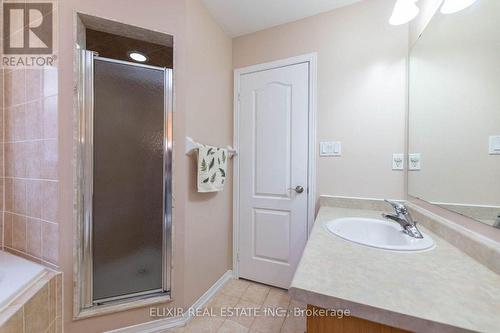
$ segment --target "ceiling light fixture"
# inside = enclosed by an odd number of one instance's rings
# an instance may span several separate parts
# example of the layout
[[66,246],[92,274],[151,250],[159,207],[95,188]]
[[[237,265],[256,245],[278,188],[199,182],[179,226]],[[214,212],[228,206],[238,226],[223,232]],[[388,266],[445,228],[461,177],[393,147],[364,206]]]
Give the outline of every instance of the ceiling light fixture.
[[395,4],[394,9],[392,15],[389,20],[390,25],[400,25],[405,24],[409,22],[415,18],[419,14],[419,9],[416,5],[417,0],[397,0]]
[[135,51],[131,52],[129,52],[128,56],[133,60],[139,62],[146,62],[148,59],[149,58],[145,55],[139,52]]
[[450,14],[458,12],[469,7],[474,4],[477,0],[445,0],[445,1],[440,10],[442,14]]

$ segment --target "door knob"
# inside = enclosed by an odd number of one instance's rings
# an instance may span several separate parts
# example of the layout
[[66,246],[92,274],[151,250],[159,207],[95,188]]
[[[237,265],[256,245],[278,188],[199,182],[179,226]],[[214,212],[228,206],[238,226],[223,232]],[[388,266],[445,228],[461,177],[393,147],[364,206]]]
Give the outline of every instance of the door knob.
[[290,188],[290,190],[294,190],[296,193],[300,193],[299,194],[304,192],[304,188],[301,186],[299,185],[294,188]]

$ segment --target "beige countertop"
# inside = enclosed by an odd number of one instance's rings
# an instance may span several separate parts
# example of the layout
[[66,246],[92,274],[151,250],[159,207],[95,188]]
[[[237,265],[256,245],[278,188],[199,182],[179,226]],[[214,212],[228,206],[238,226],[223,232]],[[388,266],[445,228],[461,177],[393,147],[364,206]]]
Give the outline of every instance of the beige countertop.
[[328,232],[324,225],[326,221],[342,217],[365,217],[380,218],[381,211],[331,207],[323,206],[320,210],[290,288],[291,298],[324,308],[349,309],[353,316],[416,332],[459,332],[463,331],[500,332],[500,276],[423,227],[419,228],[434,239],[436,247],[430,251],[413,253],[394,252],[360,245],[347,241]]

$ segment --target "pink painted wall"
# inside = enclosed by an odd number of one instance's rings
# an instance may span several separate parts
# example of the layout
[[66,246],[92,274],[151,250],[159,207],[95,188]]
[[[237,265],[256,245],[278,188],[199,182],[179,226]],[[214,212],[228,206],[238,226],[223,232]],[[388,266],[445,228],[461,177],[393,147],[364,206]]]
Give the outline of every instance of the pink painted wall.
[[[203,143],[223,147],[233,144],[233,115],[232,92],[233,81],[232,70],[232,41],[213,20],[199,0],[186,1],[187,8],[186,35],[188,86],[186,92],[186,134]],[[185,227],[185,244],[184,281],[186,285],[184,297],[186,304],[191,304],[226,271],[232,267],[232,164],[230,160],[224,192],[214,194],[204,194],[196,192],[196,161],[195,156],[188,158],[186,181],[187,189]]]

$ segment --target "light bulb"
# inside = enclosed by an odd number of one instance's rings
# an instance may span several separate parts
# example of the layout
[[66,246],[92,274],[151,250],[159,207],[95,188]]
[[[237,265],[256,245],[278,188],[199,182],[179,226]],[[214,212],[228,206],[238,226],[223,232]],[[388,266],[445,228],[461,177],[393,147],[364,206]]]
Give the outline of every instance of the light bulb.
[[148,58],[143,54],[135,51],[133,52],[128,53],[129,57],[135,61],[140,62],[144,62],[148,60]]
[[417,0],[397,0],[395,4],[393,12],[391,17],[388,22],[392,25],[401,25],[409,22],[417,16],[419,12],[419,8],[415,5]]
[[470,6],[476,2],[478,0],[445,0],[445,1],[441,8],[441,13],[446,14],[450,14],[455,13],[469,7]]

